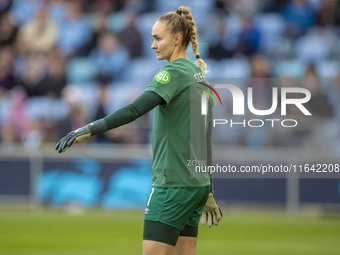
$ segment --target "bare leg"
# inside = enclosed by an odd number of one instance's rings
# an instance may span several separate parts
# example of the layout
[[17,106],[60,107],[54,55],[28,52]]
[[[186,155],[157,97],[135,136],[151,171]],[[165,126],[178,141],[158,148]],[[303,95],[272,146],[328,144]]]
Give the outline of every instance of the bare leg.
[[148,240],[143,240],[143,255],[172,255],[174,250],[174,246],[160,242]]
[[179,237],[174,250],[174,255],[195,255],[196,253],[197,238],[195,237],[179,236]]

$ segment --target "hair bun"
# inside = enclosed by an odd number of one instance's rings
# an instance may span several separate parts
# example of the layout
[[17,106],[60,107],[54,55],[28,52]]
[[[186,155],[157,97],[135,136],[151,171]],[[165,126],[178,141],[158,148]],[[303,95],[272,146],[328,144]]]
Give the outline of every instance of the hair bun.
[[176,10],[176,13],[180,15],[182,15],[183,12],[179,10]]

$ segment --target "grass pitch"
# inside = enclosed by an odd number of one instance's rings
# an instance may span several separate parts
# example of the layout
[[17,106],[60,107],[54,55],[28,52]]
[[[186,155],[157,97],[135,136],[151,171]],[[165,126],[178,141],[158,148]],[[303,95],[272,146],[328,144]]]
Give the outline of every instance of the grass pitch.
[[[142,241],[143,211],[86,211],[81,214],[72,214],[66,211],[48,210],[37,211],[33,210],[0,210],[0,254],[7,255],[107,255],[111,254],[130,255],[142,254]],[[225,216],[218,227],[209,228],[200,226],[197,254],[233,255],[340,255],[340,218],[302,217],[289,217],[279,213],[247,213],[225,212]]]

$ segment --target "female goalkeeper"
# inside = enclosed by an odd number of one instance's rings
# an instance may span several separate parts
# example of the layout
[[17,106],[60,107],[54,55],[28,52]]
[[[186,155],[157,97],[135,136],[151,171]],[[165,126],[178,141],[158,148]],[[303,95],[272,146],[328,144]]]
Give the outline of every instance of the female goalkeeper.
[[[211,164],[211,128],[209,124],[211,119],[211,104],[208,99],[205,104],[206,108],[205,114],[201,114],[202,102],[207,97],[201,96],[206,88],[206,81],[204,75],[206,64],[200,57],[197,48],[197,30],[191,13],[188,8],[182,6],[175,12],[169,12],[159,18],[153,26],[152,31],[153,42],[151,48],[155,51],[158,60],[166,59],[169,63],[156,74],[144,92],[135,101],[103,118],[69,133],[57,143],[56,149],[59,153],[63,152],[74,143],[78,143],[92,136],[123,125],[132,121],[155,108],[153,127],[153,144],[152,189],[145,208],[143,242],[143,255],[182,254],[188,255],[196,254],[196,249],[199,219],[202,213],[201,224],[217,225],[222,216],[221,212],[213,196],[211,186],[211,180],[208,173],[196,173],[194,166],[198,164],[204,165]],[[186,51],[190,42],[197,59],[198,67],[188,59]]]

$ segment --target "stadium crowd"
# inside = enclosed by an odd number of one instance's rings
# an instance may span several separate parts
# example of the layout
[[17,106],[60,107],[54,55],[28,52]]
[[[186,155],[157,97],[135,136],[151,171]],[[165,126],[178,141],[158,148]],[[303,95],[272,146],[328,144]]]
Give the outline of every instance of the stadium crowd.
[[[29,148],[35,148],[46,142],[54,142],[68,132],[103,116],[130,102],[144,90],[159,68],[167,63],[157,61],[150,47],[152,42],[151,27],[158,17],[167,11],[175,11],[179,4],[175,1],[147,0],[95,0],[2,0],[0,5],[0,141],[3,146],[13,143],[22,143]],[[196,0],[179,2],[192,8],[200,34],[199,49],[201,57],[205,59],[209,68],[208,78],[253,78],[250,85],[254,90],[254,104],[269,109],[271,102],[267,83],[268,78],[281,77],[286,81],[285,86],[303,79],[298,86],[304,86],[312,92],[312,98],[308,106],[313,114],[313,123],[323,123],[319,129],[308,122],[300,129],[275,131],[265,128],[226,129],[219,135],[218,143],[255,146],[272,145],[297,145],[310,141],[311,133],[339,151],[340,129],[340,3],[334,0],[281,0],[277,1],[263,0]],[[148,115],[133,123],[91,139],[90,142],[123,143],[150,143],[150,116]],[[318,138],[313,141],[320,145]]]

